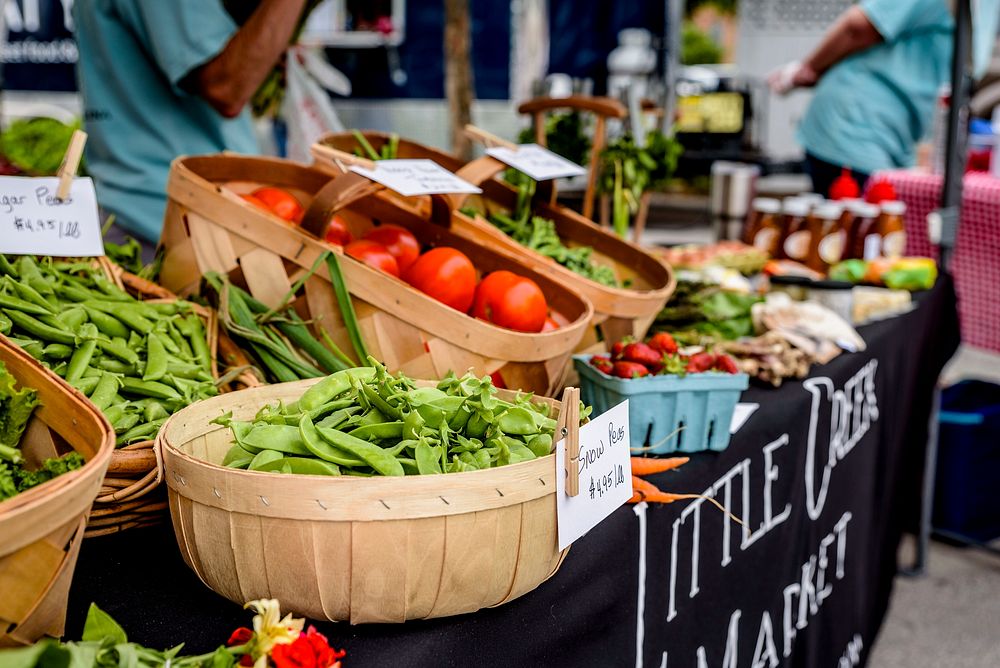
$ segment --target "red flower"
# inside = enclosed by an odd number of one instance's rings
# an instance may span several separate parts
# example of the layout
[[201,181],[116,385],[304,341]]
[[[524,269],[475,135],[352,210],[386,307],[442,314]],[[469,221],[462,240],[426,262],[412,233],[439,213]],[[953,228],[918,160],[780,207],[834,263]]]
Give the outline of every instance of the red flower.
[[233,647],[234,646],[244,645],[252,639],[253,633],[249,628],[241,627],[234,631],[227,642],[227,646]]
[[271,658],[277,668],[331,668],[337,665],[339,659],[345,656],[346,652],[331,648],[326,637],[310,626],[306,633],[301,634],[293,643],[277,645],[272,649]]
[[245,654],[240,657],[239,665],[248,668],[252,667],[254,663],[253,657],[249,654]]

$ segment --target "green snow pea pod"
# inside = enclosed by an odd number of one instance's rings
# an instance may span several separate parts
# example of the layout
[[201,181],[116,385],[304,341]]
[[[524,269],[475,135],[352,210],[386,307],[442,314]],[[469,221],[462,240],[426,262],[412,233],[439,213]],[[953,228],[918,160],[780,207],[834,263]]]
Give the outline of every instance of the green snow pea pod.
[[62,311],[55,316],[60,323],[68,329],[75,331],[87,321],[87,315],[85,309],[78,307],[73,307]]
[[388,421],[385,415],[383,415],[377,408],[372,408],[359,417],[356,415],[351,418],[353,422],[352,426],[359,427],[383,423]]
[[529,435],[537,433],[539,430],[531,411],[521,406],[514,406],[503,412],[498,418],[497,423],[503,433],[518,435]]
[[120,419],[113,423],[113,427],[116,433],[120,434],[124,434],[128,432],[139,424],[141,417],[137,412],[125,412]]
[[59,360],[70,359],[74,352],[74,348],[64,344],[53,343],[45,346],[42,352],[45,357]]
[[146,381],[124,376],[122,380],[122,389],[127,393],[151,397],[159,399],[178,399],[182,397],[176,390],[168,385],[154,381]]
[[265,449],[255,455],[248,465],[248,470],[255,471],[261,470],[261,467],[269,463],[275,462],[284,458],[283,453],[273,450],[267,450]]
[[341,371],[330,375],[308,388],[294,405],[289,406],[290,412],[301,411],[308,411],[319,407],[351,389],[353,380],[368,381],[375,377],[375,369],[371,367],[360,367]]
[[552,435],[543,433],[532,436],[527,443],[527,447],[534,453],[536,457],[544,457],[552,452]]
[[360,409],[355,406],[351,406],[333,412],[322,419],[316,425],[317,427],[330,428],[338,428],[342,425],[355,413]]
[[465,432],[469,437],[480,438],[484,437],[489,427],[490,422],[485,419],[481,413],[477,410],[469,419],[465,427]]
[[91,300],[83,303],[85,306],[112,316],[134,330],[142,334],[148,334],[154,329],[154,321],[144,316],[138,307],[139,303],[128,303]]
[[377,472],[387,476],[399,476],[404,475],[403,469],[397,460],[380,447],[335,429],[323,429],[318,431],[322,438],[332,445],[360,458]]
[[128,403],[126,402],[121,402],[108,407],[102,411],[109,422],[113,425],[124,417],[127,411]]
[[76,349],[71,357],[66,370],[65,380],[71,384],[83,377],[84,372],[89,366],[97,347],[97,328],[93,325],[88,323],[83,325],[79,329],[79,338],[83,341]]
[[83,377],[70,384],[85,395],[91,393],[96,387],[99,381],[99,376],[91,376],[87,377]]
[[301,439],[309,451],[315,456],[327,461],[346,467],[365,466],[365,462],[360,458],[330,444],[321,434],[326,430],[317,428],[307,414],[303,414],[300,419],[298,428]]
[[139,375],[139,365],[127,363],[116,359],[112,359],[104,357],[101,357],[93,362],[93,366],[103,371],[120,374],[134,376]]
[[254,454],[244,449],[238,444],[234,444],[227,452],[223,459],[222,465],[227,467],[243,469],[249,466],[254,457]]
[[285,425],[276,425],[264,423],[255,425],[242,437],[241,442],[244,446],[260,450],[268,449],[294,455],[309,455],[310,451],[303,442],[297,427]]
[[284,473],[303,475],[330,475],[337,476],[341,475],[339,467],[335,464],[319,459],[308,457],[283,457],[282,459],[264,464],[257,470],[266,471],[278,471]]
[[411,458],[397,458],[404,472],[404,475],[419,475],[420,473],[419,468],[415,460]]
[[119,380],[113,374],[105,373],[100,378],[94,390],[89,397],[90,401],[99,409],[103,411],[111,404],[116,394],[119,387]]
[[368,441],[388,439],[401,439],[403,435],[403,421],[389,422],[372,424],[359,427],[349,432],[351,436]]
[[169,416],[169,412],[167,410],[162,404],[155,400],[147,400],[143,406],[143,416],[148,421],[153,421],[165,418]]
[[8,335],[11,330],[13,323],[4,313],[0,312],[0,334]]
[[155,437],[159,429],[163,422],[161,419],[136,426],[117,438],[116,445],[125,445],[134,442],[149,440]]
[[211,374],[199,365],[178,361],[171,360],[168,356],[166,373],[172,376],[182,378],[193,380],[201,380],[206,381],[211,380]]
[[391,405],[379,394],[375,388],[363,381],[360,385],[361,390],[371,405],[379,410],[382,414],[395,420],[401,420],[403,416],[402,412],[397,408]]
[[411,410],[405,417],[403,421],[404,426],[402,436],[406,439],[418,439],[422,429],[425,425],[425,421],[422,415],[417,410]]
[[121,339],[115,339],[109,340],[102,337],[98,337],[97,342],[98,347],[106,354],[133,365],[138,364],[139,360],[138,354],[132,349]]
[[167,373],[168,363],[167,352],[159,338],[153,334],[147,335],[147,356],[145,369],[142,378],[146,381],[156,381],[161,379]]
[[40,305],[11,295],[4,294],[0,294],[0,307],[11,308],[26,313],[34,315],[48,315],[52,314],[52,309]]
[[419,474],[423,475],[443,473],[441,466],[441,454],[440,450],[441,446],[432,446],[424,439],[420,439],[417,444],[414,450],[414,456]]
[[123,338],[128,336],[130,331],[123,323],[114,317],[96,309],[85,305],[84,310],[90,322],[94,324],[102,334],[110,338],[119,337]]
[[7,316],[18,328],[35,337],[44,341],[73,345],[76,339],[72,332],[43,323],[34,317],[13,309],[5,308],[3,310]]

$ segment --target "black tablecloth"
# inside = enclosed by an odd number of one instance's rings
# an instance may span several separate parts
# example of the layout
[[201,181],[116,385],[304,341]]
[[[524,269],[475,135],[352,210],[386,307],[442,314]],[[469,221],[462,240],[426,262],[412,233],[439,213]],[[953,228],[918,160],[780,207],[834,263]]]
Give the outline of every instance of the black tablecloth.
[[[559,573],[533,592],[504,606],[458,617],[393,625],[316,624],[336,645],[348,649],[348,666],[636,666],[682,668],[791,665],[839,668],[863,663],[884,615],[896,568],[896,550],[902,530],[916,516],[932,389],[941,368],[957,346],[958,328],[952,283],[944,278],[935,289],[918,296],[919,309],[860,329],[869,348],[813,369],[810,378],[774,389],[751,387],[741,400],[761,404],[724,452],[697,454],[683,469],[652,478],[664,490],[710,494],[746,521],[750,534],[703,501],[651,507],[624,506],[573,546]],[[185,640],[190,651],[207,651],[223,642],[234,627],[249,623],[249,614],[207,589],[183,564],[168,525],[84,541],[70,599],[67,637],[79,637],[87,606],[93,600],[122,623],[133,640],[158,648]]]

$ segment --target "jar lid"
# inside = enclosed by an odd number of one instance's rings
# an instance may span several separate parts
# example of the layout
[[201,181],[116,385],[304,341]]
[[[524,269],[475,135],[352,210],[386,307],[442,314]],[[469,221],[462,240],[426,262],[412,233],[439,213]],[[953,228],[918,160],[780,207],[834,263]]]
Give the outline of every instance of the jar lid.
[[790,198],[786,198],[782,203],[782,210],[787,215],[799,217],[804,217],[808,215],[810,210],[810,203],[807,201],[794,196]]
[[906,210],[906,206],[905,202],[898,200],[882,201],[880,204],[882,212],[890,215],[901,216],[905,214]]
[[819,218],[826,220],[839,219],[842,214],[844,209],[844,205],[838,201],[827,200],[815,206],[812,214]]
[[781,204],[779,200],[772,198],[759,197],[752,200],[752,206],[755,211],[759,211],[763,213],[776,214],[781,211]]
[[825,201],[825,197],[818,193],[808,192],[810,193],[802,193],[796,196],[796,198],[807,202],[808,204],[813,205],[819,204]]
[[880,209],[878,205],[866,202],[863,200],[858,200],[847,203],[847,210],[859,218],[875,218],[880,214]]

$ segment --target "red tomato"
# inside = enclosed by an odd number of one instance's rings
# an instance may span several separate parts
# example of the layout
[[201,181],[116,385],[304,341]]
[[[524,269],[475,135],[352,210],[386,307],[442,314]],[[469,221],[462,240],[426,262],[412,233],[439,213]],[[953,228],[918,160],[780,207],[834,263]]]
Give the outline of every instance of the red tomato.
[[421,248],[418,240],[410,231],[397,225],[385,224],[374,228],[364,235],[364,238],[382,244],[397,261],[400,271],[405,274],[408,269],[419,257]]
[[331,218],[325,234],[325,240],[330,243],[341,246],[345,246],[351,243],[353,239],[346,222],[342,217],[335,215]]
[[279,217],[290,222],[299,223],[304,213],[304,209],[296,198],[289,193],[279,188],[273,187],[261,187],[254,191],[252,195],[261,201]]
[[439,247],[428,251],[419,257],[410,267],[404,278],[413,286],[437,300],[462,312],[467,312],[472,304],[476,282],[476,272],[471,260],[463,253],[451,247]]
[[558,322],[550,316],[547,316],[541,331],[546,332],[550,331],[554,331],[560,328],[560,326]]
[[251,194],[241,194],[240,197],[247,202],[255,206],[265,210],[270,211],[270,207],[261,200],[255,196]]
[[506,328],[524,332],[541,332],[545,324],[548,310],[544,295],[538,285],[530,279],[501,269],[490,274],[483,279],[476,290],[472,315]]
[[398,277],[399,269],[395,259],[382,245],[368,240],[357,240],[346,245],[344,251],[347,255],[385,273]]

